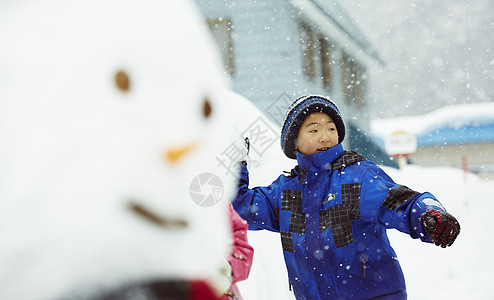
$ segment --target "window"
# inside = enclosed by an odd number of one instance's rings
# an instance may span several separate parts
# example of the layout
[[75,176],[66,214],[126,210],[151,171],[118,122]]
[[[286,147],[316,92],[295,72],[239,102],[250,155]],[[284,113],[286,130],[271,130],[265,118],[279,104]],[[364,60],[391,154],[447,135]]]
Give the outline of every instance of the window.
[[345,102],[350,103],[352,102],[353,92],[352,94],[353,88],[351,84],[352,84],[352,61],[351,57],[348,57],[346,53],[341,53],[340,70],[341,79],[343,94]]
[[354,72],[356,75],[356,80],[354,86],[354,93],[357,105],[362,108],[365,106],[365,100],[366,94],[365,96],[366,91],[367,75],[365,67],[360,64],[356,63],[354,63]]
[[234,63],[233,44],[231,34],[232,30],[231,19],[229,18],[218,18],[216,19],[207,19],[207,23],[211,31],[213,37],[219,47],[226,72],[230,75],[234,75]]
[[365,67],[352,57],[345,53],[343,49],[339,49],[326,37],[315,28],[302,21],[299,22],[300,38],[300,44],[302,52],[302,65],[303,73],[312,81],[323,86],[328,92],[333,93],[335,87],[333,83],[338,82],[338,75],[341,79],[341,88],[343,93],[344,101],[349,104],[362,108],[365,106],[365,93],[367,76]]
[[326,40],[324,37],[319,39],[321,62],[321,75],[323,86],[330,92],[332,92],[332,86],[333,88],[332,79],[332,70],[333,61],[332,56],[334,45]]
[[310,26],[303,22],[299,22],[300,38],[300,43],[302,50],[302,71],[309,79],[314,80],[316,77],[315,60],[314,62],[315,50],[315,40],[313,31]]
[[354,104],[361,108],[365,105],[365,84],[367,77],[365,67],[359,64],[356,60],[345,53],[342,53],[341,58],[340,66],[343,91],[345,101],[350,104]]
[[302,52],[302,69],[304,74],[312,81],[321,80],[323,86],[329,93],[333,92],[333,75],[335,64],[334,56],[336,48],[334,44],[331,42],[316,29],[301,20],[299,23],[300,39],[300,44]]

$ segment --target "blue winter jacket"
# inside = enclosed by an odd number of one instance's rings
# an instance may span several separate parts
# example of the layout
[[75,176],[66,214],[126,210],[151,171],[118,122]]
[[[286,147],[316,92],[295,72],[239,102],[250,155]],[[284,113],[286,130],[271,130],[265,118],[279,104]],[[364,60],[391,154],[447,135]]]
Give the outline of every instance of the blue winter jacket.
[[353,151],[345,151],[340,144],[326,151],[310,155],[297,154],[298,166],[293,169],[290,175],[282,175],[267,187],[248,188],[249,181],[247,168],[242,166],[237,196],[233,203],[234,208],[248,223],[251,230],[263,229],[280,232],[284,257],[291,285],[297,299],[406,299],[404,277],[395,253],[390,245],[386,232],[386,228],[393,228],[426,242],[431,242],[430,237],[420,226],[420,217],[428,208],[444,209],[431,193],[419,193],[396,183],[380,168]]

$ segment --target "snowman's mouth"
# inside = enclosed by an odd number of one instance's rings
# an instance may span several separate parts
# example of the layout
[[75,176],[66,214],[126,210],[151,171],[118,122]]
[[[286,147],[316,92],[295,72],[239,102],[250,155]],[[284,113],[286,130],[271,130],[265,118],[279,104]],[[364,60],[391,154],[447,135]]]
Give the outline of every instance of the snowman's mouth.
[[141,204],[134,200],[130,200],[127,204],[128,208],[132,212],[137,216],[153,225],[166,229],[183,229],[187,227],[189,223],[185,219],[179,218],[172,218],[158,214],[158,213],[153,211]]

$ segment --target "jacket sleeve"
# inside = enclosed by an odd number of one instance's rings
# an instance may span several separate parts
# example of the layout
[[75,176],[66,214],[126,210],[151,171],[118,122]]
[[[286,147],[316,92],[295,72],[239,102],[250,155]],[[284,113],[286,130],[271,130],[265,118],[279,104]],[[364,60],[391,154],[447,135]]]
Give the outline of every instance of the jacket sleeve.
[[432,243],[430,236],[422,227],[420,221],[421,215],[429,209],[437,209],[446,211],[434,195],[428,192],[420,193],[411,189],[404,185],[397,184],[381,169],[375,165],[366,171],[362,182],[361,195],[365,200],[361,209],[361,215],[362,219],[377,222],[387,228],[394,228],[400,231],[408,234],[413,238],[420,238],[422,241]]
[[279,232],[279,222],[278,217],[279,207],[280,183],[284,176],[282,175],[269,186],[265,187],[256,187],[252,189],[248,189],[249,181],[249,175],[247,167],[245,165],[241,165],[239,181],[236,198],[232,202],[234,208],[241,217],[246,220],[249,226],[249,230],[256,230],[265,229],[276,232]]
[[232,283],[234,283],[247,279],[251,268],[253,258],[254,250],[248,243],[247,236],[248,225],[245,220],[244,220],[236,213],[231,205],[229,205],[231,223],[232,225],[232,236],[233,234],[232,252],[228,259],[229,262],[232,268]]

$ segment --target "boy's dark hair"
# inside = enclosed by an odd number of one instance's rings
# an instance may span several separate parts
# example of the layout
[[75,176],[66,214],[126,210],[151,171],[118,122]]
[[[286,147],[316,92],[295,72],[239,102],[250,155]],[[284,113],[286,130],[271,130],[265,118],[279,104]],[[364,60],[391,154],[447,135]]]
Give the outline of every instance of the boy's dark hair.
[[329,98],[317,95],[307,95],[299,98],[292,103],[284,118],[281,135],[281,147],[286,156],[295,160],[296,158],[295,142],[301,125],[304,121],[306,117],[315,112],[320,112],[328,114],[334,121],[338,132],[339,138],[338,143],[342,142],[345,136],[345,128],[343,120],[337,107]]

